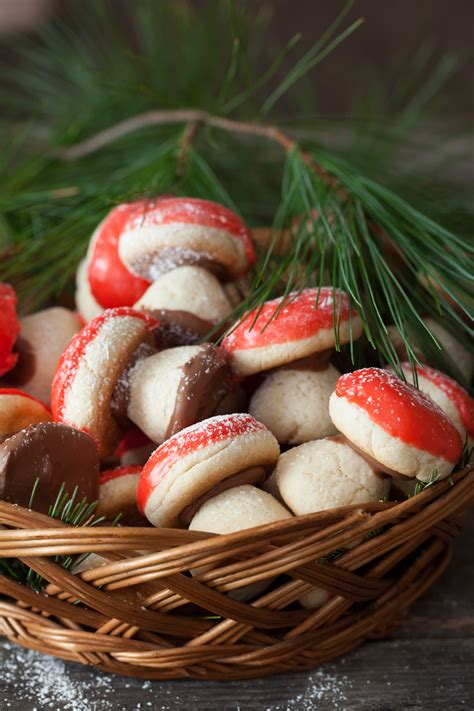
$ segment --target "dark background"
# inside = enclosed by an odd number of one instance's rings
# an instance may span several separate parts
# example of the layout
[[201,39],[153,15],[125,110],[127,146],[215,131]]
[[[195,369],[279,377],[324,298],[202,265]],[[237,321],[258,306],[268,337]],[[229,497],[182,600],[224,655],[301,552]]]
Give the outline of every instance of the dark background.
[[[423,62],[432,67],[441,56],[453,52],[459,57],[459,69],[443,88],[438,100],[440,115],[465,122],[474,119],[473,64],[472,40],[474,21],[474,0],[358,0],[345,21],[345,26],[358,17],[365,17],[365,23],[332,54],[329,61],[324,62],[313,72],[308,90],[315,93],[319,110],[326,115],[340,115],[352,112],[369,87],[378,82],[389,98],[404,77],[411,76]],[[344,4],[341,0],[274,0],[266,3],[259,0],[236,0],[252,12],[269,12],[272,16],[268,33],[260,39],[264,45],[273,46],[282,45],[296,32],[303,32],[303,37],[295,51],[299,57],[304,48],[308,48],[336,16]],[[6,36],[19,32],[30,32],[56,13],[80,15],[83,5],[81,0],[0,0],[0,35]],[[96,0],[110,6],[112,13],[133,12],[134,0]],[[191,0],[198,8],[206,0]],[[174,2],[177,0],[156,0],[156,2]]]

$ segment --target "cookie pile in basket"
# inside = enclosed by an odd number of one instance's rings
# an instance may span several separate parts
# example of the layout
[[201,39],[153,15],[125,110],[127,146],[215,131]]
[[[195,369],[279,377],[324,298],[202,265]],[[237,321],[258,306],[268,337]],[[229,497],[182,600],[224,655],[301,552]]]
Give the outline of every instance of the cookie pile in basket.
[[[334,287],[311,288],[269,301],[232,324],[230,315],[245,293],[245,278],[257,258],[250,231],[240,218],[226,207],[196,198],[166,197],[119,205],[97,227],[77,274],[76,313],[57,306],[17,319],[15,291],[7,284],[0,285],[0,498],[26,506],[36,485],[33,507],[46,513],[62,483],[90,501],[99,499],[99,511],[109,520],[122,513],[122,524],[179,527],[222,534],[334,507],[380,500],[390,496],[391,482],[396,481],[398,497],[416,479],[425,482],[448,476],[460,457],[465,441],[474,435],[474,401],[456,381],[425,364],[418,366],[418,389],[414,387],[411,365],[403,363],[404,381],[388,369],[366,368],[341,375],[332,363],[336,348],[362,336],[363,326],[347,295]],[[463,353],[463,347],[445,333],[446,346],[469,378],[472,364]],[[315,593],[300,602],[309,607],[322,603]],[[218,345],[201,340],[211,331]]]

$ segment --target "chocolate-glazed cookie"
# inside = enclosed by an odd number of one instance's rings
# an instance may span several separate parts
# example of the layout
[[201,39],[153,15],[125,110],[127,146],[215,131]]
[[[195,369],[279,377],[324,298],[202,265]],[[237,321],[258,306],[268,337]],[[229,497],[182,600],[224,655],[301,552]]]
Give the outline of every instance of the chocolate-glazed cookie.
[[29,426],[6,439],[0,446],[0,500],[5,500],[27,507],[37,478],[39,480],[32,505],[35,510],[46,513],[55,500],[60,487],[64,483],[66,492],[71,495],[76,485],[78,489],[76,499],[86,498],[90,502],[97,500],[99,491],[99,459],[95,443],[88,435],[71,427],[58,423],[46,422]]
[[129,397],[127,412],[129,417],[150,439],[159,444],[182,429],[191,425],[212,415],[223,399],[233,389],[226,357],[222,350],[210,344],[201,345],[176,347],[164,350],[153,356],[140,360],[130,372],[128,389]]

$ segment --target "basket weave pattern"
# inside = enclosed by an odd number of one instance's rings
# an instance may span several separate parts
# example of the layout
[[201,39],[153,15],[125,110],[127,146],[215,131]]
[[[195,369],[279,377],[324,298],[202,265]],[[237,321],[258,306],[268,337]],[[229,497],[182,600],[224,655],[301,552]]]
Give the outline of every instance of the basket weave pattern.
[[[222,536],[184,530],[144,528],[72,528],[37,513],[0,501],[0,553],[0,557],[18,557],[50,583],[39,593],[0,575],[0,632],[15,643],[68,660],[94,665],[106,671],[150,679],[182,678],[239,679],[313,667],[353,649],[367,639],[386,635],[398,624],[409,607],[436,581],[448,564],[463,514],[474,498],[474,471],[470,466],[402,503],[375,503],[335,509]],[[94,552],[111,560],[106,565],[75,575],[56,565],[50,556]],[[317,610],[305,610],[294,601],[316,587],[330,592],[329,601]],[[263,579],[272,582],[252,603],[241,602],[227,594]],[[332,552],[347,549],[331,562]]]

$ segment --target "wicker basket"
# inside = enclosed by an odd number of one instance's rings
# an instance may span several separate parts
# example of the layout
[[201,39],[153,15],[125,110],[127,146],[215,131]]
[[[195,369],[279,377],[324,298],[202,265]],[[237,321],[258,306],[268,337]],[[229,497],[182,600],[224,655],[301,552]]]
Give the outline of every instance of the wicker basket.
[[[226,680],[256,677],[286,671],[308,669],[358,647],[364,640],[387,635],[400,622],[405,612],[442,574],[448,563],[463,514],[474,498],[474,471],[471,466],[401,503],[374,503],[330,510],[220,537],[185,530],[142,528],[76,528],[59,525],[55,519],[0,501],[0,524],[9,528],[0,531],[0,557],[17,557],[50,582],[39,594],[0,575],[0,618],[2,634],[18,644],[68,660],[93,665],[105,671],[149,679],[193,678]],[[51,555],[96,552],[111,560],[107,565],[75,575],[54,564]],[[235,600],[228,592],[266,578],[272,582],[258,599],[249,604]],[[318,610],[304,610],[295,600],[315,587],[330,592],[329,601]],[[206,569],[193,578],[187,572],[206,565]],[[331,561],[332,552],[348,549]]]

